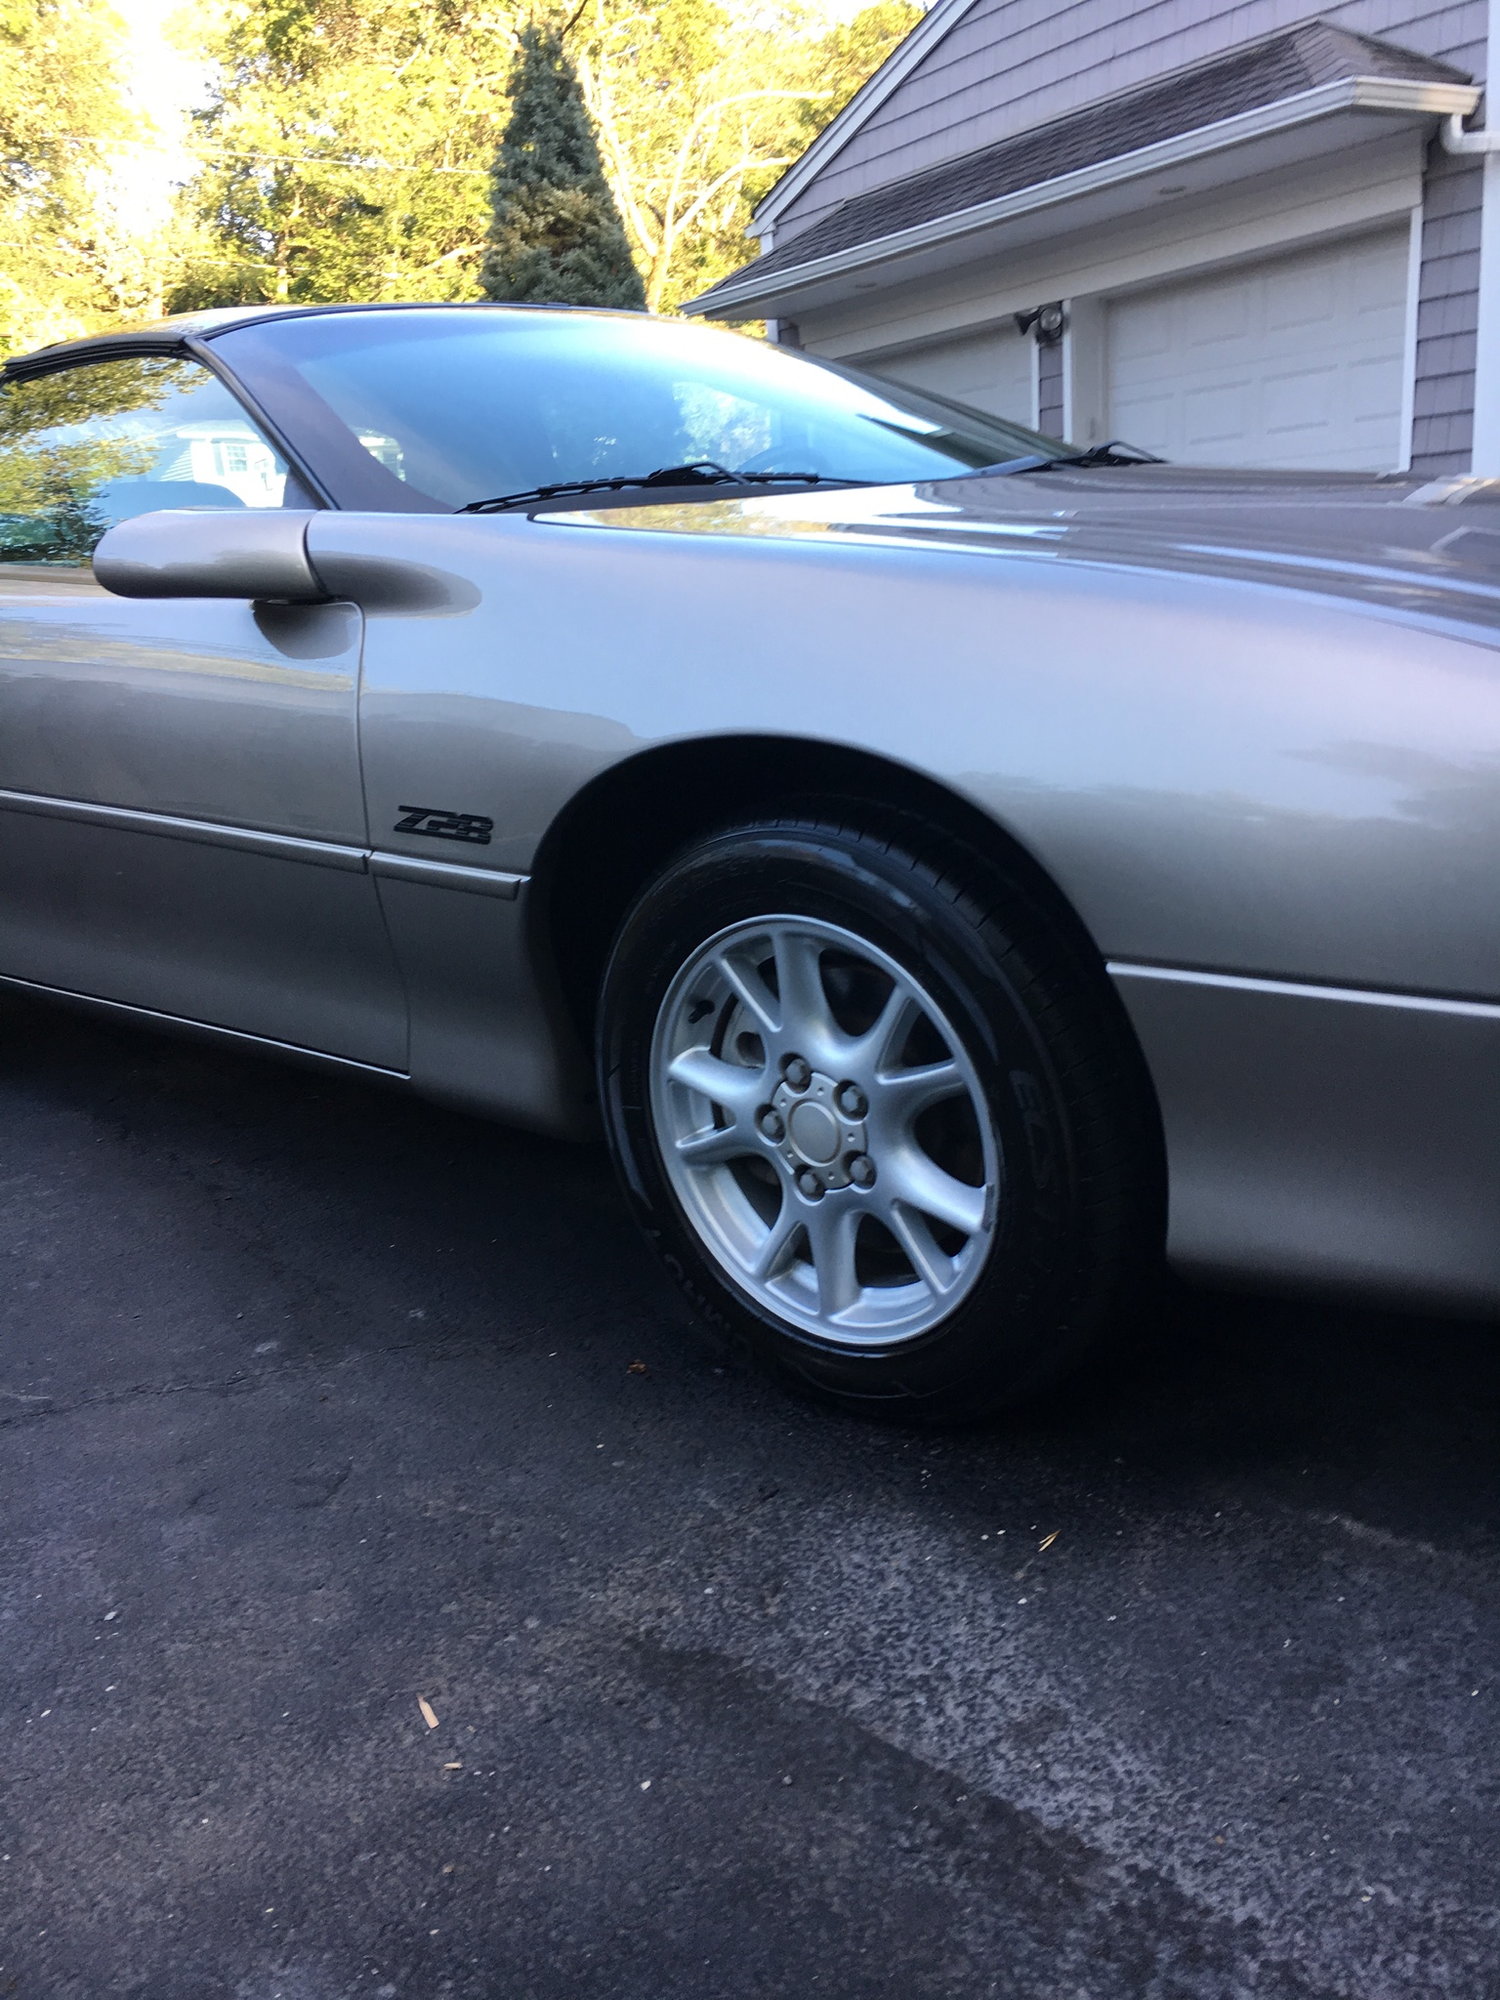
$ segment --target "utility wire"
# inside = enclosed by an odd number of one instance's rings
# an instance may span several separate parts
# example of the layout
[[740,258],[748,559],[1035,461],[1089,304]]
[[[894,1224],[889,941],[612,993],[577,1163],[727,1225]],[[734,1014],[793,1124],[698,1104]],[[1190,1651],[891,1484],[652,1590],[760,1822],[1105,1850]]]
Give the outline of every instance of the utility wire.
[[53,143],[93,147],[103,150],[135,150],[165,154],[184,153],[196,159],[226,159],[270,163],[299,163],[355,167],[372,172],[447,174],[465,176],[489,176],[491,168],[431,165],[424,163],[390,163],[357,156],[336,156],[299,153],[270,153],[195,146],[185,141],[152,141],[136,139],[97,139],[61,134]]

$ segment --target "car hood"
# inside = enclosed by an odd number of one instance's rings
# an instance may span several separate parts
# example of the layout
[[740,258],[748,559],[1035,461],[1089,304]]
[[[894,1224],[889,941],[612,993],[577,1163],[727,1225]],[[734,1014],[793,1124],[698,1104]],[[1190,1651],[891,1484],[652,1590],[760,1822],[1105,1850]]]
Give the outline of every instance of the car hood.
[[1222,578],[1341,597],[1398,615],[1455,619],[1500,633],[1500,481],[1403,475],[1256,473],[1144,465],[1063,469],[1019,475],[974,475],[922,484],[604,509],[552,517],[614,528],[809,542],[871,542],[902,548],[1028,555]]

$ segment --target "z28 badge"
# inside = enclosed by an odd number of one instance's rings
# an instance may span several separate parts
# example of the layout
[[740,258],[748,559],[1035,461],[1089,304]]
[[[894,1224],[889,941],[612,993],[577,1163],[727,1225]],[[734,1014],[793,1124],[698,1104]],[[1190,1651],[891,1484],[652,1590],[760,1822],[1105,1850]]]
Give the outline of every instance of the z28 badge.
[[393,832],[420,835],[489,845],[494,822],[492,818],[437,809],[408,807],[402,804],[398,809],[402,816],[394,825]]

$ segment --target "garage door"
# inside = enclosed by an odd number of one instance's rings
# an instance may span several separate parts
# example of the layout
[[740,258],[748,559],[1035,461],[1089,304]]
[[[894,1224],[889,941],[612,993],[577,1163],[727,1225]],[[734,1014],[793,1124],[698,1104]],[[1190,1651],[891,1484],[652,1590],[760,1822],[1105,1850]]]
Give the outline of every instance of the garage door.
[[1181,462],[1263,467],[1385,470],[1400,464],[1409,232],[1402,229],[1222,272],[1113,301],[1108,312],[1109,432]]
[[1028,425],[1032,423],[1033,396],[1030,342],[1008,327],[946,340],[875,365],[871,370],[888,378]]

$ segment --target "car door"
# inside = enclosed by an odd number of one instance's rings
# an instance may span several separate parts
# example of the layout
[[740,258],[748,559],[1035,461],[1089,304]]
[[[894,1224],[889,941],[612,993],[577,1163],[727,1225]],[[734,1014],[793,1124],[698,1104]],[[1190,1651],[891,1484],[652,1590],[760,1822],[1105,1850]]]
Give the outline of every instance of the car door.
[[235,508],[311,504],[228,387],[194,358],[142,353],[16,379],[0,390],[0,977],[193,1020],[391,1070],[406,1069],[406,1006],[370,875],[356,733],[361,616],[352,605],[293,606],[206,600],[123,600],[94,583],[88,559],[103,530],[129,515],[172,506]]

